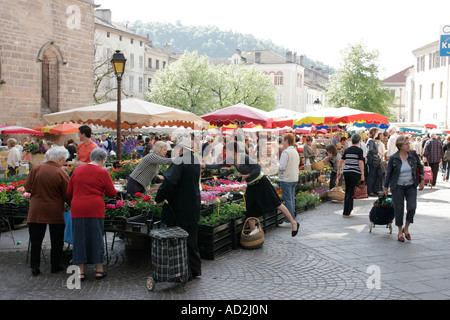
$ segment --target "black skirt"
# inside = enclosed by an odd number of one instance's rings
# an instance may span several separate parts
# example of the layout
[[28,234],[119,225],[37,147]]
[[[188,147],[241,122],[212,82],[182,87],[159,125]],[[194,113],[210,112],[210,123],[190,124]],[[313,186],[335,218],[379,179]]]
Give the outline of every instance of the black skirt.
[[248,185],[245,194],[247,217],[258,217],[262,215],[273,211],[282,204],[281,200],[275,189],[265,175],[257,183],[250,185]]

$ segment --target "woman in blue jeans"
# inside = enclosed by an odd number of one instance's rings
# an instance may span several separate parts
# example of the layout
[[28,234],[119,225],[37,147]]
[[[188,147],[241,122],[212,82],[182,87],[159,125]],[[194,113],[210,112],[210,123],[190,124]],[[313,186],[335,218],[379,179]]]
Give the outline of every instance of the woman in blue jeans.
[[[280,185],[284,202],[292,217],[295,219],[295,190],[298,182],[300,158],[295,146],[295,139],[294,134],[288,133],[283,136],[283,142],[282,142],[284,150],[280,157],[280,162],[278,165]],[[280,226],[285,227],[290,227],[291,225],[287,216],[284,221]]]
[[[411,236],[409,232],[409,226],[413,221],[417,205],[417,186],[421,191],[424,186],[424,172],[423,167],[418,156],[415,152],[410,151],[409,139],[405,136],[399,136],[396,141],[397,152],[392,155],[389,159],[386,171],[384,186],[384,193],[387,197],[389,185],[392,194],[392,198],[394,206],[395,218],[395,223],[398,228],[398,241],[404,242],[405,238],[411,241]],[[405,199],[407,204],[407,210],[405,226],[403,228],[404,205]]]

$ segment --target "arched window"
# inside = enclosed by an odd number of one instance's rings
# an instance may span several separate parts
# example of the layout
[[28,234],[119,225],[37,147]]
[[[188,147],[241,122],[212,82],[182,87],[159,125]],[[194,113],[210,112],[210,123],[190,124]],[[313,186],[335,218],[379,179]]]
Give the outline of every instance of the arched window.
[[275,78],[276,80],[275,73],[273,72],[269,72],[269,76],[273,84],[274,83],[276,86],[276,82]]
[[278,72],[276,75],[275,80],[276,80],[275,85],[277,85],[282,86],[283,84],[283,74],[282,72]]
[[58,61],[55,54],[52,50],[48,50],[43,54],[42,65],[42,73],[41,108],[41,113],[45,114],[49,112],[51,113],[59,111],[58,104]]
[[53,41],[50,41],[42,46],[37,57],[37,61],[41,63],[41,114],[53,113],[59,111],[59,68],[60,62],[65,65],[59,48],[54,45]]

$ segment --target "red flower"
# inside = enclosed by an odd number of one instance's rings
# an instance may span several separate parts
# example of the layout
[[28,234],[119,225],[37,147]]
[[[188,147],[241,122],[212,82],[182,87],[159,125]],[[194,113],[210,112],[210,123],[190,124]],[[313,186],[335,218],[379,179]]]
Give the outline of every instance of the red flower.
[[144,202],[149,201],[151,201],[151,196],[147,195],[143,198],[143,200]]
[[140,198],[144,197],[143,196],[143,194],[139,192],[138,192],[134,194],[136,195],[135,196],[139,197]]

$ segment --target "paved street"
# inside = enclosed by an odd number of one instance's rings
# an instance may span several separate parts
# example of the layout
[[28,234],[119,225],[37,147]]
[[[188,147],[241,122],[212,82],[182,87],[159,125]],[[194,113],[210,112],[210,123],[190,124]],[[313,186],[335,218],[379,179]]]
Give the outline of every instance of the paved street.
[[300,214],[301,231],[296,238],[291,238],[289,228],[277,228],[268,232],[262,249],[251,251],[241,249],[235,250],[213,261],[203,260],[203,276],[184,285],[167,282],[158,282],[154,291],[149,292],[146,287],[146,279],[151,274],[149,254],[124,250],[124,241],[116,241],[107,270],[109,275],[101,281],[95,281],[92,267],[88,273],[88,279],[81,284],[81,289],[68,289],[66,285],[67,273],[50,274],[48,231],[44,247],[47,264],[42,261],[40,277],[33,277],[28,266],[25,262],[28,242],[27,227],[14,231],[15,242],[21,241],[20,245],[14,245],[9,232],[2,233],[0,240],[0,299],[27,300],[93,300],[293,300],[409,300],[450,299],[450,249],[448,245],[450,225],[450,183],[444,183],[440,177],[436,188],[425,187],[424,191],[419,192],[418,207],[414,224],[411,228],[412,241],[397,242],[395,226],[392,234],[383,226],[378,226],[369,234],[368,213],[375,198],[355,200],[354,218],[342,219],[342,203],[327,202],[314,209]]

